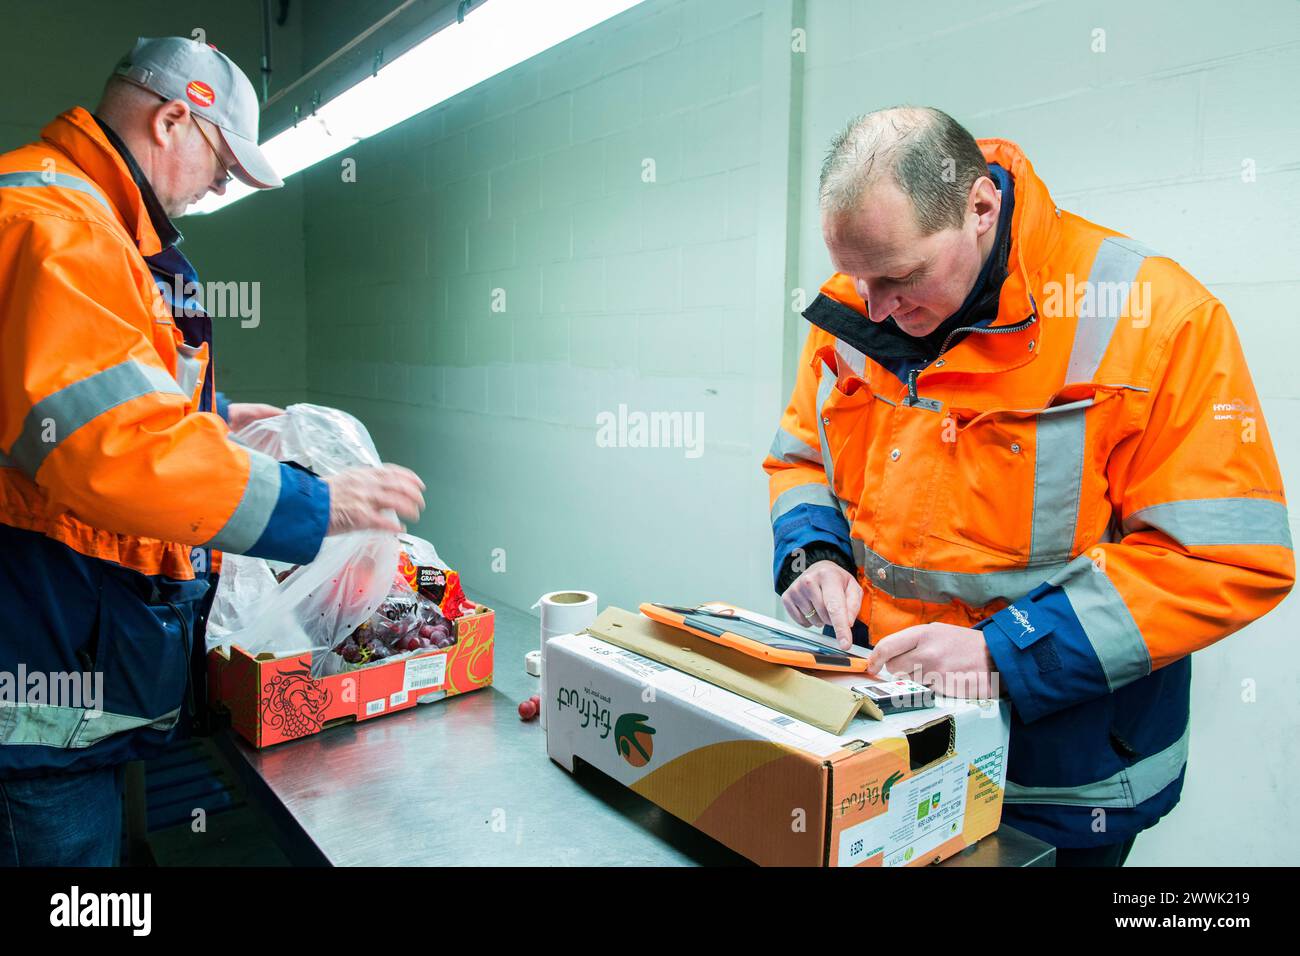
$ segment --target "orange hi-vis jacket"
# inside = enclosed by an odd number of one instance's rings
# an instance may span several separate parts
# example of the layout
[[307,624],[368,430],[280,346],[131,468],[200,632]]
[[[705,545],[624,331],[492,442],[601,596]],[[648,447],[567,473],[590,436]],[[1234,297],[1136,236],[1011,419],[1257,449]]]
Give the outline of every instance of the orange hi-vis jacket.
[[[1008,264],[993,322],[972,330],[912,376],[900,380],[872,355],[871,324],[851,276],[834,274],[805,313],[811,324],[792,397],[766,460],[778,568],[800,548],[835,546],[865,591],[858,620],[873,642],[910,625],[940,621],[982,630],[1012,708],[1005,813],[1009,822],[1064,847],[1117,843],[1156,821],[1178,801],[1188,748],[1190,655],[1273,609],[1294,584],[1294,560],[1282,482],[1267,427],[1231,321],[1221,303],[1171,259],[1057,207],[1015,143],[981,139],[985,159],[1009,171],[1015,183]],[[1097,808],[1110,816],[1099,829]]]
[[233,443],[221,416],[199,409],[211,405],[208,345],[188,345],[150,266],[165,251],[192,274],[192,266],[174,249],[165,250],[145,202],[143,174],[111,142],[89,112],[77,107],[59,116],[43,130],[41,140],[0,156],[0,604],[7,622],[0,630],[0,670],[52,673],[100,672],[106,683],[99,707],[24,706],[21,701],[0,708],[0,746],[0,773],[42,773],[139,757],[131,731],[165,732],[176,723],[190,665],[184,642],[195,642],[193,610],[208,587],[206,571],[197,578],[191,550],[209,548],[302,563],[315,557],[328,523],[328,486],[310,474]]

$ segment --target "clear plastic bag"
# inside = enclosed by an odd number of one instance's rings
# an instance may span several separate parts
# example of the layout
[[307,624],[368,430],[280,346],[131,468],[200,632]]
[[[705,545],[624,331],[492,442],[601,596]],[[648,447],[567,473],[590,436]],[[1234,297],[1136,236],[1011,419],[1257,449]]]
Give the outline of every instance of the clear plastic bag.
[[296,462],[320,476],[334,475],[348,468],[359,466],[380,466],[381,459],[365,426],[352,415],[337,409],[305,403],[289,405],[284,414],[252,422],[230,437],[238,443],[269,455],[282,462]]
[[253,655],[269,651],[278,655],[307,649],[312,652],[312,675],[317,678],[328,671],[328,651],[372,616],[390,594],[401,548],[393,534],[360,532],[327,538],[314,562],[300,567],[252,604],[239,608],[239,621],[243,626],[229,630],[217,643],[236,643]]
[[[393,588],[403,547],[395,534],[380,532],[356,532],[326,538],[316,558],[278,582],[266,560],[241,556],[223,556],[223,567],[208,624],[207,648],[237,644],[254,655],[265,652],[280,654],[310,649],[313,654],[312,676],[324,674],[331,649],[373,616]],[[298,404],[289,406],[285,414],[255,422],[230,437],[282,461],[293,461],[320,475],[331,475],[350,467],[382,463],[365,426],[346,412],[315,405]]]
[[265,560],[241,555],[223,554],[219,583],[207,625],[207,648],[228,643],[227,638],[231,632],[243,630],[249,622],[245,615],[247,610],[254,607],[277,587],[279,583],[273,569]]

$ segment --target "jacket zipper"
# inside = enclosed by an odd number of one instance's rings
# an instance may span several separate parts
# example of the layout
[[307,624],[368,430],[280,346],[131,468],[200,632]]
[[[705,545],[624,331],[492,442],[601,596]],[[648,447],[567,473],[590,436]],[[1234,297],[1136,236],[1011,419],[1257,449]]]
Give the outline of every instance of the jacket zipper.
[[[1017,325],[992,328],[982,327],[962,327],[952,330],[946,338],[935,360],[942,357],[948,349],[949,344],[954,336],[961,332],[967,332],[983,334],[1009,334],[1022,331],[1030,326],[1037,319],[1036,310],[1030,316]],[[908,398],[906,404],[910,406],[915,405],[919,399],[916,381],[920,369],[914,369],[909,373],[908,384]]]

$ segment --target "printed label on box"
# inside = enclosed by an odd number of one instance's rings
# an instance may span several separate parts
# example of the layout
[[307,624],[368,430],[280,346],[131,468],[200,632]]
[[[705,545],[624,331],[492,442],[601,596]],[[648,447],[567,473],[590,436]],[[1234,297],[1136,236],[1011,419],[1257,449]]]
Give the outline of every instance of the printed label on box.
[[384,712],[386,704],[385,699],[381,698],[368,702],[365,706],[365,712],[367,716],[371,716],[375,714]]
[[406,660],[403,682],[403,691],[408,692],[440,687],[445,681],[447,662],[446,653]]
[[390,706],[395,707],[406,703],[408,699],[408,692],[404,690],[395,692],[390,695],[389,702]]
[[790,716],[764,706],[760,705],[745,710],[746,714],[805,741],[811,739],[814,735],[809,732],[815,729]]
[[946,760],[940,765],[893,786],[887,812],[847,828],[840,835],[839,866],[851,866],[883,852],[885,866],[896,866],[908,863],[962,832],[966,800],[966,767],[963,761],[954,757]]
[[1003,765],[1004,747],[999,747],[992,751],[975,757],[971,761],[974,768],[985,775],[989,780],[995,784],[1003,778]]

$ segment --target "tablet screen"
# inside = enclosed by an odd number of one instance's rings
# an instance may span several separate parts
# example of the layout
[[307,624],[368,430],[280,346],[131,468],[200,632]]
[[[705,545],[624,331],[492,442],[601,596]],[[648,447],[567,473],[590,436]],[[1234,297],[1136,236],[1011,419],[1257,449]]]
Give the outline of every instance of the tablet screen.
[[720,634],[725,631],[780,650],[798,651],[826,657],[849,659],[857,656],[831,645],[780,630],[738,617],[728,617],[697,613],[685,615],[688,625],[713,634]]

